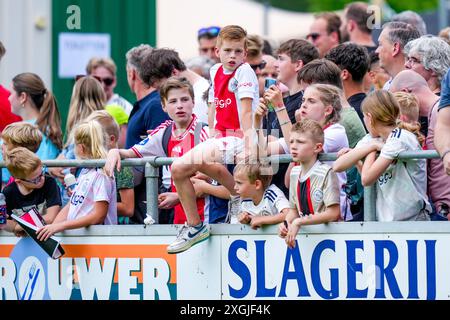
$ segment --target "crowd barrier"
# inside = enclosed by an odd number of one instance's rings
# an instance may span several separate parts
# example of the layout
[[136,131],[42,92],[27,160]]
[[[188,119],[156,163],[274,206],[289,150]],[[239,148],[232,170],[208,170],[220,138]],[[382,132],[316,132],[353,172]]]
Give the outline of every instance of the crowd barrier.
[[[0,231],[0,299],[40,300],[44,299],[63,300],[146,300],[169,299],[176,300],[317,299],[450,299],[450,256],[448,248],[450,241],[450,224],[443,222],[394,222],[388,223],[366,221],[362,222],[335,223],[302,227],[297,238],[297,246],[291,250],[277,235],[277,226],[268,226],[255,231],[245,225],[213,225],[211,238],[181,254],[167,255],[166,246],[173,241],[179,225],[156,225],[92,226],[88,228],[66,231],[57,235],[66,253],[61,259],[53,260],[30,238],[16,238],[11,234]],[[157,213],[157,167],[172,162],[167,158],[147,158],[121,161],[124,166],[144,166],[147,180],[148,212]],[[71,166],[94,167],[103,166],[104,161],[52,161],[43,162],[48,166]],[[438,157],[436,152],[402,153],[401,159]],[[366,219],[375,220],[375,205],[373,201],[366,210]],[[321,155],[321,160],[334,160],[335,154]],[[365,196],[374,201],[374,193],[367,187]],[[290,161],[289,156],[272,159],[281,162]]]

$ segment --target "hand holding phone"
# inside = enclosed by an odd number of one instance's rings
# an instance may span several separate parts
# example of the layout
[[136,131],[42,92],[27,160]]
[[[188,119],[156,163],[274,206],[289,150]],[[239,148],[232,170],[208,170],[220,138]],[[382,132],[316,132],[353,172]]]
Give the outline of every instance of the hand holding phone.
[[[265,80],[264,91],[267,91],[272,85],[276,85],[277,84],[277,80],[273,78],[266,78]],[[274,111],[274,108],[271,102],[270,101],[267,105],[269,112],[270,112]]]

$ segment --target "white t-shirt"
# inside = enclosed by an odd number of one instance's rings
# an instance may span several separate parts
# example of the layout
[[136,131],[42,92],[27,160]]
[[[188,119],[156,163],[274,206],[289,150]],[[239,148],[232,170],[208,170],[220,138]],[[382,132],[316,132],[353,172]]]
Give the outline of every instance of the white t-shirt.
[[[376,204],[378,221],[396,221],[419,220],[429,220],[428,214],[425,214],[422,209],[431,212],[431,207],[428,201],[426,190],[427,184],[426,159],[412,159],[410,160],[394,161],[378,179],[376,184],[377,192],[377,197]],[[389,137],[381,150],[380,157],[391,160],[396,159],[401,152],[408,151],[421,151],[422,149],[415,135],[407,130],[396,128]],[[357,145],[356,148],[366,145],[372,138],[367,134]]]
[[203,96],[206,90],[208,90],[209,86],[209,82],[205,79],[202,77],[195,82],[193,86],[194,94],[194,100],[195,105],[194,106],[193,113],[196,115],[200,122],[202,122],[208,124],[208,107],[207,103],[203,98]]
[[246,212],[253,216],[264,216],[275,215],[280,214],[282,210],[290,208],[289,202],[282,191],[274,185],[270,185],[265,191],[262,199],[259,204],[255,205],[252,199],[242,199],[241,203],[240,212]]
[[105,105],[118,105],[122,107],[127,114],[128,115],[130,115],[131,112],[133,107],[127,100],[117,94],[114,94],[108,101]]
[[[240,124],[241,129],[242,127],[241,112],[242,110],[241,99],[246,98],[252,98],[252,114],[254,113],[258,105],[259,101],[259,87],[257,78],[255,73],[248,63],[245,63],[238,67],[234,76],[230,81],[229,88],[232,87],[235,94]],[[211,81],[212,85],[209,91],[208,103],[214,103],[214,80],[219,67],[223,64],[219,63],[210,68]],[[231,74],[231,72],[223,68],[224,74]],[[216,126],[216,118],[214,124]]]
[[88,215],[94,208],[95,202],[102,201],[109,202],[108,211],[103,224],[108,225],[117,224],[117,205],[116,184],[114,179],[107,176],[104,173],[101,169],[93,168],[88,169],[83,169],[78,179],[78,183],[70,199],[69,214],[68,212],[67,220],[75,220]]

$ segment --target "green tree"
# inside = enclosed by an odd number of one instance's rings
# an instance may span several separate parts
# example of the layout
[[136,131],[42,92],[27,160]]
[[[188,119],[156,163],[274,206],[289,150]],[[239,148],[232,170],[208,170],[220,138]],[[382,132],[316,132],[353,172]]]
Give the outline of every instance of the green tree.
[[[272,6],[278,8],[291,11],[304,12],[310,12],[331,11],[340,10],[344,8],[346,4],[353,2],[355,0],[283,0],[254,0],[261,3],[268,3]],[[439,0],[387,0],[387,3],[397,12],[408,10],[412,10],[417,12],[421,12],[431,10],[436,10]],[[371,2],[366,0],[365,2]]]

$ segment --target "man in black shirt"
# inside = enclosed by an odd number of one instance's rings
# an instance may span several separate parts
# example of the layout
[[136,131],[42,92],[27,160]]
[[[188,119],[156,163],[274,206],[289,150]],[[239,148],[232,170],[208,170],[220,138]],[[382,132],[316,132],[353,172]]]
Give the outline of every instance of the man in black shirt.
[[[313,60],[319,58],[319,54],[317,50],[312,44],[307,41],[299,39],[291,39],[281,44],[277,52],[277,61],[275,64],[278,72],[278,76],[277,80],[287,86],[289,90],[289,95],[283,99],[283,103],[287,110],[291,122],[295,124],[295,111],[300,108],[303,96],[301,86],[297,80],[297,75],[303,66]],[[270,112],[267,117],[267,121],[264,125],[268,135],[273,135],[278,138],[283,137],[279,123],[275,112]],[[284,176],[289,164],[280,164],[278,171],[273,177],[272,182],[276,185],[288,196],[289,192],[288,188],[284,184]]]
[[363,87],[364,87],[363,80],[369,68],[369,56],[367,52],[367,49],[362,46],[351,43],[344,43],[333,49],[325,56],[325,58],[335,63],[341,70],[341,78],[343,83],[344,93],[349,103],[357,112],[363,124],[363,114],[361,110],[361,105],[366,96]]

